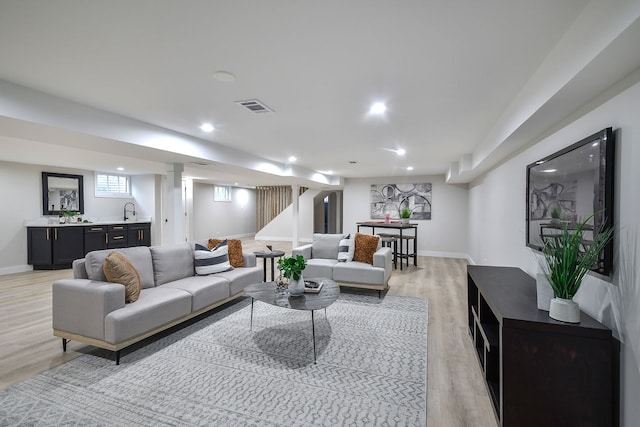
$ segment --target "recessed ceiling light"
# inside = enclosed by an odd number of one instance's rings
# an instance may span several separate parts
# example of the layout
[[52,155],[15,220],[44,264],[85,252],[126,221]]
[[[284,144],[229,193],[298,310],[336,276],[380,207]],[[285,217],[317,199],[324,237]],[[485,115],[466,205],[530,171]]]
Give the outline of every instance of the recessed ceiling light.
[[235,75],[227,71],[224,71],[220,70],[213,73],[213,77],[219,81],[224,82],[231,82],[235,81]]
[[412,171],[414,168],[411,166],[410,166],[406,168],[408,171]]
[[385,113],[387,108],[385,104],[381,102],[375,102],[370,108],[369,113],[379,115]]
[[120,171],[124,171],[125,170],[124,167],[117,167],[117,170]]
[[237,186],[240,184],[237,182],[235,182],[234,185]]
[[288,159],[289,162],[294,162],[298,159],[294,156],[290,156]]
[[209,123],[205,123],[200,126],[200,129],[205,132],[211,132],[215,129],[213,125]]
[[406,150],[405,150],[401,148],[400,148],[396,150],[397,155],[402,156],[404,156],[406,154]]
[[557,171],[557,169],[544,169],[546,170],[542,170],[541,172],[548,173],[552,173]]

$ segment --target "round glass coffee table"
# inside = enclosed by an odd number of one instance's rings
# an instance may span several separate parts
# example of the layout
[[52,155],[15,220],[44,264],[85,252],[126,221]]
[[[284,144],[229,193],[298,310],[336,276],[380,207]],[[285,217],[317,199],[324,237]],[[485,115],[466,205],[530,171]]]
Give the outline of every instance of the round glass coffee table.
[[316,363],[316,352],[315,331],[314,310],[324,309],[326,318],[326,308],[335,302],[340,294],[339,286],[333,280],[324,278],[309,278],[315,281],[322,281],[322,287],[319,293],[304,293],[303,295],[294,297],[292,296],[287,297],[278,293],[276,289],[276,282],[268,282],[249,285],[244,290],[244,294],[251,297],[251,312],[250,327],[252,330],[253,320],[253,310],[254,300],[258,300],[265,303],[276,306],[297,310],[311,311],[314,364]]

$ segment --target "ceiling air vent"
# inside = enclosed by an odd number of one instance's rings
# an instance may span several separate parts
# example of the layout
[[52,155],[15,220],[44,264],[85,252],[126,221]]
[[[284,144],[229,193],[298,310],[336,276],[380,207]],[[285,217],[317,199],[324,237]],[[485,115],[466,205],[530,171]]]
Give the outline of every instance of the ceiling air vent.
[[254,113],[268,113],[274,111],[257,99],[252,99],[250,100],[236,101],[235,103],[245,108]]

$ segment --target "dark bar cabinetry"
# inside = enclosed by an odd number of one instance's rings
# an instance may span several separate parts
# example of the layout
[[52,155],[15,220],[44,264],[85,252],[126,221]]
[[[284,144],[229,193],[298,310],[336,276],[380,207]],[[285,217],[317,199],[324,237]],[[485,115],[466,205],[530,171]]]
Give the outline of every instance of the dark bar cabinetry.
[[52,225],[44,227],[27,227],[28,264],[32,265],[34,269],[46,269],[69,268],[73,260],[82,258],[89,252],[94,250],[122,248],[132,246],[150,246],[150,237],[151,223],[130,223],[125,224],[85,225],[81,224],[65,225]]
[[111,249],[118,248],[123,248],[128,247],[128,225],[117,224],[119,225],[108,225],[108,239],[107,248]]
[[107,249],[108,239],[108,233],[106,224],[99,226],[90,226],[84,227],[84,254],[92,251],[97,250]]
[[150,246],[150,235],[151,235],[149,223],[143,223],[139,224],[128,224],[128,246]]
[[36,268],[51,268],[58,265],[69,265],[73,260],[84,257],[82,242],[83,238],[83,228],[41,227],[29,227],[27,232],[28,242],[28,263]]
[[610,329],[582,312],[580,324],[563,323],[551,319],[546,311],[537,310],[536,281],[517,267],[468,266],[468,326],[499,424],[506,427],[573,426],[588,427],[605,426],[619,426],[619,342],[613,337]]

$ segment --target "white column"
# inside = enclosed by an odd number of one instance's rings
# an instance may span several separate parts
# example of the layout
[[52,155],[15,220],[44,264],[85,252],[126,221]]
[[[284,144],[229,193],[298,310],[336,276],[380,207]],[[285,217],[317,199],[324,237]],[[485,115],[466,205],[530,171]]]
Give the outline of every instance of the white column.
[[292,248],[295,248],[299,246],[299,197],[300,185],[292,185]]
[[182,174],[184,170],[184,165],[179,163],[172,164],[167,164],[167,176],[165,189],[164,208],[164,221],[163,226],[165,237],[162,244],[172,244],[185,242],[186,239],[184,221],[185,210],[183,203],[183,191]]
[[183,181],[185,193],[184,195],[185,207],[185,222],[184,220],[185,228],[185,236],[187,240],[194,240],[194,225],[193,218],[194,220],[193,211],[193,178],[187,178]]

